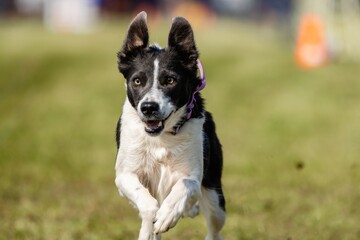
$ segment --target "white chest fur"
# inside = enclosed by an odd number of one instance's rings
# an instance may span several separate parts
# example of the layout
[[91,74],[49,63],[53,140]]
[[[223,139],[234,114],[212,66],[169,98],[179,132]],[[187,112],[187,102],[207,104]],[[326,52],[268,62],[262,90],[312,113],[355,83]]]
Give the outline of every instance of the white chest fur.
[[[171,190],[174,184],[181,178],[188,177],[201,182],[203,171],[203,135],[202,128],[204,119],[190,119],[176,136],[166,131],[172,128],[171,123],[178,121],[175,119],[168,119],[167,124],[171,125],[166,127],[164,132],[160,135],[155,137],[149,136],[144,130],[144,125],[137,115],[136,111],[126,99],[123,109],[123,113],[121,121],[121,131],[120,146],[117,157],[115,170],[117,175],[124,172],[128,172],[136,174],[141,182],[149,191],[152,196],[158,200],[160,204],[164,200]],[[175,113],[171,118],[177,118]]]

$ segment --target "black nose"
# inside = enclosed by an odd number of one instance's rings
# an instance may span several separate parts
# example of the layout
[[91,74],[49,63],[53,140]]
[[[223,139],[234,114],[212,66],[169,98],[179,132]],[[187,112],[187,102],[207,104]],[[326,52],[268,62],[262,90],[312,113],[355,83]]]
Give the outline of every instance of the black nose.
[[141,105],[140,109],[143,114],[148,117],[156,115],[159,110],[159,105],[155,102],[143,102]]

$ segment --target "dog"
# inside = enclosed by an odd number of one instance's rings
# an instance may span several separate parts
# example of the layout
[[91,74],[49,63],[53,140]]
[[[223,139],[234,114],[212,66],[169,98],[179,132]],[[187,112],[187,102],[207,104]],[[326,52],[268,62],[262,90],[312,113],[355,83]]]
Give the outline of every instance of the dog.
[[122,47],[118,54],[118,67],[125,79],[127,96],[117,125],[116,136],[118,150],[115,168],[116,176],[115,183],[121,196],[126,197],[138,210],[142,221],[138,240],[160,240],[161,234],[175,226],[181,217],[195,217],[201,208],[206,221],[207,231],[206,240],[221,240],[220,232],[224,225],[226,216],[225,209],[225,199],[223,194],[221,181],[222,171],[222,148],[215,131],[215,124],[211,114],[205,110],[200,91],[205,85],[205,77],[194,39],[192,27],[186,19],[179,17],[173,19],[166,48],[162,48],[157,45],[149,45],[149,36],[147,24],[147,16],[146,12],[140,12],[130,24]]

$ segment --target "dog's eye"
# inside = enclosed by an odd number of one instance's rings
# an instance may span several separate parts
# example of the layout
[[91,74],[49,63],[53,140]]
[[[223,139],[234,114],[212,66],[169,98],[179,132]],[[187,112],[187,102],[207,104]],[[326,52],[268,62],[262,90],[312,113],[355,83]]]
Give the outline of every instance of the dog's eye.
[[141,84],[141,80],[139,78],[135,78],[133,81],[134,85],[136,86],[140,86]]
[[166,80],[167,85],[173,85],[175,83],[175,79],[172,77],[168,77]]

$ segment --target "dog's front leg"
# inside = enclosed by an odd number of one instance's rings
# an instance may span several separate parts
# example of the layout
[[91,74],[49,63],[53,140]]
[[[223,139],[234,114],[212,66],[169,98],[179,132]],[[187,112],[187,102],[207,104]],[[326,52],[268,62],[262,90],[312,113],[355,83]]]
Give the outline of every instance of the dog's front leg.
[[198,199],[201,193],[200,188],[200,183],[197,179],[182,178],[174,185],[169,195],[166,197],[156,215],[154,227],[154,233],[162,233],[167,231],[171,228],[175,226],[181,216],[185,215],[187,211],[191,210]]
[[154,222],[156,214],[158,210],[158,203],[156,199],[152,197],[148,190],[141,184],[139,180],[137,175],[132,173],[126,173],[122,172],[117,174],[115,182],[121,195],[125,196],[127,198],[138,208],[140,216],[142,220],[141,228],[139,234],[139,240],[156,240],[161,238],[155,235],[154,232],[153,222]]

